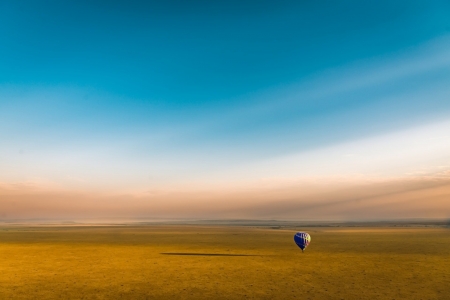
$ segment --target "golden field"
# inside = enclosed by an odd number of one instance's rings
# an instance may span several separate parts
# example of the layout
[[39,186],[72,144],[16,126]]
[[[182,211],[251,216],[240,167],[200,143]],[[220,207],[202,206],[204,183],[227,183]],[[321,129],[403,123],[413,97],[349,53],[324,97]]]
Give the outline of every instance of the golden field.
[[[44,227],[4,226],[0,230],[0,299],[450,299],[450,229],[434,227],[424,228],[393,228],[321,227],[282,229],[228,226],[152,225],[144,226],[80,226]],[[312,237],[311,244],[303,254],[293,242],[293,236],[296,231],[308,231]]]

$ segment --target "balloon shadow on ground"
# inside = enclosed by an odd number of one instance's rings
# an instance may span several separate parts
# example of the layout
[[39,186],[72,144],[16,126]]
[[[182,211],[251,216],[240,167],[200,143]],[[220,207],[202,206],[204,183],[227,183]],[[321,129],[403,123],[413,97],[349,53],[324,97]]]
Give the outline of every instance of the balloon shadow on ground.
[[165,255],[184,256],[217,256],[234,257],[238,256],[242,257],[247,256],[261,256],[259,255],[240,254],[232,254],[214,253],[188,253],[176,252],[172,252],[170,253],[161,253],[159,254]]

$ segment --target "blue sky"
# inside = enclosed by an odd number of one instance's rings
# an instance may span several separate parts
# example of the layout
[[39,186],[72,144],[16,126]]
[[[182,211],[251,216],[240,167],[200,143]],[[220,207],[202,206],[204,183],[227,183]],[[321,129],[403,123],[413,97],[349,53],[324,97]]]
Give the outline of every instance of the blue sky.
[[[303,180],[312,176],[332,177],[340,175],[373,177],[404,176],[413,172],[437,173],[448,167],[447,143],[431,142],[428,150],[401,157],[406,144],[429,137],[447,137],[450,106],[450,3],[445,1],[289,1],[67,1],[1,1],[0,6],[0,170],[0,184],[31,183],[72,190],[111,189],[121,193],[177,186],[180,191],[186,185],[200,186],[227,182],[227,189],[277,174],[287,180]],[[380,149],[380,153],[367,154],[365,161],[372,161],[380,167],[366,167],[358,160],[328,170],[322,164],[331,165],[337,160],[335,151],[366,151],[364,147]],[[399,133],[407,142],[403,145],[395,142]],[[394,153],[399,164],[392,163]],[[295,164],[297,172],[288,169]]]
[[311,74],[359,60],[371,58],[401,51],[448,33],[450,24],[448,20],[449,4],[445,1],[382,1],[370,4],[358,1],[324,2],[312,4],[305,1],[281,1],[274,5],[271,1],[246,2],[210,1],[166,1],[159,3],[148,1],[43,1],[2,1],[2,82],[36,85],[67,85],[104,91],[142,101],[158,103],[167,108],[191,107],[207,103],[232,102],[233,98],[247,93],[298,82]]

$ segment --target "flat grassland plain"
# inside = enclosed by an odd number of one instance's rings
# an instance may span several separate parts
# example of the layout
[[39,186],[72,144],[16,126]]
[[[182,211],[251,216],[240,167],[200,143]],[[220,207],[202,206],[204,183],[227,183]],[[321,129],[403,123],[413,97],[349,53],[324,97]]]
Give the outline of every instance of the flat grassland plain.
[[[350,228],[321,227],[280,229],[251,227],[223,226],[155,225],[143,226],[65,226],[57,227],[4,226],[0,227],[0,299],[450,299],[450,229],[437,227],[423,228]],[[303,254],[293,242],[293,234],[299,230],[310,232],[313,241]]]

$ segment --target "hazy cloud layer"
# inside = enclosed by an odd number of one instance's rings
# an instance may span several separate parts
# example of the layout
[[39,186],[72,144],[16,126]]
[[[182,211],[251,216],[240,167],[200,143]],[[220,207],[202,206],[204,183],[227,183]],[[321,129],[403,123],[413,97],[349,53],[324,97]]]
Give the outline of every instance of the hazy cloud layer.
[[294,183],[279,185],[275,183],[261,187],[255,186],[243,189],[226,189],[178,191],[174,190],[161,191],[150,191],[139,194],[118,194],[120,195],[63,191],[39,190],[33,187],[2,185],[0,191],[1,220],[47,219],[94,220],[134,220],[138,219],[155,220],[167,218],[188,218],[207,219],[212,218],[231,219],[235,218],[254,219],[326,220],[369,220],[411,218],[450,218],[450,172],[434,176],[411,179],[394,179],[361,183],[357,184],[350,182],[326,182],[311,184]]

